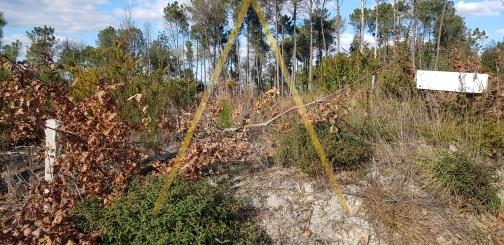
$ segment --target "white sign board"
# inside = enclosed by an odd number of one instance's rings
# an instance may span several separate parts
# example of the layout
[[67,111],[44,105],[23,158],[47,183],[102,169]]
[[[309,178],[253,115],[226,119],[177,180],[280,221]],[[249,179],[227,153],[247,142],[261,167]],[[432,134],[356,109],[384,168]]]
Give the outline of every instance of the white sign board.
[[422,70],[418,70],[416,74],[416,83],[417,89],[421,89],[443,91],[459,92],[468,93],[482,93],[488,87],[488,74],[454,72],[430,71]]

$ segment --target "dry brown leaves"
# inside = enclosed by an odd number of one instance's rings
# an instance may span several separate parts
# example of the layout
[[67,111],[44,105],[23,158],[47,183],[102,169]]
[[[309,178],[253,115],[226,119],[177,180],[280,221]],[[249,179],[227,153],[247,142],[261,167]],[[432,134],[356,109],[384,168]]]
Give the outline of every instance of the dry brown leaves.
[[499,77],[492,77],[490,80],[489,90],[486,95],[478,98],[477,102],[480,107],[487,113],[495,118],[500,119],[504,118],[504,75]]
[[[203,116],[194,135],[190,145],[186,153],[181,170],[181,175],[185,178],[196,178],[200,177],[205,166],[215,163],[224,163],[253,160],[254,156],[253,146],[246,137],[246,132],[242,132],[231,135],[225,135],[222,131],[216,124],[214,120],[217,114],[220,110],[217,100],[211,100],[208,105],[206,112]],[[178,119],[177,130],[180,134],[185,134],[193,118],[193,114],[188,112],[182,112]],[[161,172],[165,172],[169,169],[161,169]]]
[[452,67],[454,71],[463,72],[475,72],[480,70],[480,63],[477,57],[473,55],[463,53],[463,52],[456,48],[450,52],[450,60],[452,63]]
[[0,109],[0,123],[6,124],[10,126],[10,137],[13,144],[36,141],[42,138],[43,134],[43,125],[48,117],[54,115],[51,100],[58,99],[60,94],[66,94],[64,87],[51,87],[34,78],[35,69],[27,66],[26,70],[16,64],[13,64],[9,61],[3,60],[4,64],[8,64],[13,74],[12,78],[2,83],[0,87],[0,104],[4,104]]
[[[81,234],[76,230],[69,217],[77,201],[95,195],[105,204],[123,192],[128,182],[138,171],[137,163],[142,159],[141,153],[128,145],[131,127],[120,119],[118,106],[111,95],[116,86],[104,87],[92,96],[78,103],[72,102],[64,88],[55,86],[50,87],[39,81],[34,79],[30,71],[15,71],[13,78],[0,88],[2,102],[8,102],[8,107],[3,113],[3,119],[14,121],[15,125],[11,132],[11,141],[16,142],[31,140],[35,142],[41,142],[44,120],[50,117],[61,121],[60,145],[62,153],[57,160],[54,181],[50,183],[42,183],[31,191],[29,200],[24,204],[19,206],[14,216],[9,223],[3,224],[0,240],[12,242],[59,244],[70,241],[89,242],[96,242],[96,237],[89,234]],[[45,110],[48,105],[52,110]]]

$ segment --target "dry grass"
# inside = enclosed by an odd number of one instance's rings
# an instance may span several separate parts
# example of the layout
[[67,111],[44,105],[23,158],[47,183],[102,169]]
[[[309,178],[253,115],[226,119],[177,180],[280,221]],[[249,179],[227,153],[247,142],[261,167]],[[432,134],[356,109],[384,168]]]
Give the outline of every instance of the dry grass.
[[476,216],[469,213],[461,213],[456,209],[451,208],[449,204],[441,200],[426,196],[416,196],[406,191],[402,191],[398,189],[389,190],[377,187],[370,187],[365,192],[365,203],[368,216],[374,224],[382,238],[389,243],[396,244],[503,244],[504,226],[504,220],[498,220],[494,216],[486,214]]
[[366,199],[365,200],[366,209],[369,217],[376,225],[381,232],[379,232],[388,243],[395,244],[413,243],[432,244],[436,243],[436,238],[435,229],[432,229],[432,224],[426,216],[425,211],[421,206],[413,202],[412,198],[404,193],[389,191],[379,188],[368,188],[365,192]]
[[28,191],[39,183],[43,177],[43,165],[38,164],[38,159],[40,148],[34,147],[15,147],[13,148],[5,148],[0,153],[0,219],[2,222],[11,217],[16,208],[20,206],[20,203],[24,203],[29,196]]
[[[437,177],[448,175],[440,174],[434,175],[425,170],[435,167],[437,160],[427,161],[421,168],[417,163],[419,153],[425,150],[446,151],[458,151],[483,159],[489,176],[495,176],[495,171],[502,166],[499,156],[503,149],[501,144],[503,137],[499,132],[502,122],[490,117],[475,113],[469,102],[464,110],[458,110],[446,107],[433,105],[432,101],[425,101],[426,96],[416,95],[402,98],[373,95],[368,101],[358,100],[351,101],[348,114],[343,118],[345,124],[366,135],[373,144],[374,149],[373,162],[367,172],[367,180],[370,186],[365,192],[367,213],[384,239],[391,243],[408,244],[432,244],[449,242],[458,243],[484,243],[495,242],[503,232],[499,231],[504,224],[488,212],[473,213],[461,208],[452,196],[439,194],[447,189],[439,188],[427,188],[434,178],[436,183],[453,183],[454,175],[449,182],[444,182]],[[468,202],[475,199],[467,195],[457,195],[457,201]],[[474,162],[472,169],[480,169],[480,162]],[[461,180],[455,183],[474,183],[470,180]],[[496,185],[503,185],[502,180]],[[462,175],[471,177],[475,175]]]

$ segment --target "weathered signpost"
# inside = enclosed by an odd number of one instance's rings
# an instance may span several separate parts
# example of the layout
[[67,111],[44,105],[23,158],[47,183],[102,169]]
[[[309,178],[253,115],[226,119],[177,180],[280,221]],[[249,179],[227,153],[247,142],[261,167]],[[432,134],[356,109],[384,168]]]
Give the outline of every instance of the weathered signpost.
[[45,181],[52,182],[54,178],[53,173],[54,164],[56,160],[57,154],[57,129],[59,125],[58,121],[54,119],[49,119],[46,121],[45,134],[45,177]]
[[[58,121],[54,119],[49,119],[46,121],[45,132],[45,172],[44,177],[45,181],[49,183],[54,180],[54,164],[56,160],[58,151],[57,146],[57,129],[59,125]],[[51,208],[48,203],[44,203],[44,212],[50,212]],[[51,192],[48,188],[44,188],[44,194],[47,195]]]
[[453,72],[435,71],[417,70],[416,77],[416,83],[417,89],[454,92],[471,93],[478,94],[483,92],[487,89],[488,85],[488,74]]

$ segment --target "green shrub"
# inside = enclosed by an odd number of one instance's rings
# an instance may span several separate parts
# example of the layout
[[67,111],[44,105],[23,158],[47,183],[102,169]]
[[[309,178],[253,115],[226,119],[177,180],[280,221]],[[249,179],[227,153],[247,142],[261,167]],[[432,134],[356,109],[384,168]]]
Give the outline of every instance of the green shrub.
[[309,81],[307,72],[303,70],[298,70],[296,73],[296,78],[295,85],[297,89],[301,92],[306,91],[308,87]]
[[372,141],[379,138],[384,140],[387,142],[392,142],[396,140],[398,131],[396,124],[392,123],[390,120],[386,120],[389,115],[386,112],[381,114],[369,114],[362,110],[357,108],[354,108],[341,118],[341,119],[337,124],[338,128],[349,131],[351,131],[358,135],[362,138],[367,140]]
[[168,113],[169,108],[182,108],[194,102],[195,98],[197,84],[194,80],[174,79],[166,80],[160,77],[137,76],[130,79],[130,81],[123,87],[117,90],[115,94],[117,99],[121,106],[122,112],[122,116],[128,121],[134,123],[140,123],[144,115],[136,100],[127,100],[132,96],[138,94],[142,94],[142,102],[144,106],[147,106],[147,113],[153,118],[157,118],[162,115]]
[[474,151],[481,152],[490,156],[496,156],[504,154],[504,122],[492,119],[468,118],[463,118],[458,120],[446,118],[437,121],[433,120],[427,121],[423,124],[419,124],[417,128],[421,135],[430,143],[437,145],[446,145],[454,143],[467,147]]
[[95,93],[99,84],[100,79],[99,78],[97,69],[93,67],[85,69],[75,69],[74,74],[75,78],[70,91],[72,96],[76,101],[80,101],[91,95]]
[[381,97],[375,96],[369,102],[363,97],[354,96],[349,104],[345,106],[348,110],[340,117],[337,123],[337,127],[344,131],[350,131],[362,138],[372,142],[382,141],[389,142],[395,142],[406,135],[410,135],[415,132],[412,126],[417,123],[415,119],[417,111],[411,112],[417,108],[415,101],[399,101],[395,98]]
[[224,128],[228,128],[232,126],[233,126],[233,121],[232,117],[233,107],[230,101],[225,99],[219,102],[220,107],[221,109],[218,115],[217,119],[220,126]]
[[11,75],[12,75],[10,71],[9,70],[2,67],[0,67],[0,81],[5,81],[9,79],[10,79]]
[[196,93],[198,84],[195,80],[187,79],[170,79],[162,81],[167,85],[168,94],[164,94],[164,96],[167,96],[172,104],[173,105],[178,108],[185,107],[192,104],[195,100]]
[[36,73],[35,76],[36,78],[50,85],[55,85],[60,79],[60,75],[59,71],[55,70],[47,69],[49,68],[45,68]]
[[[316,131],[322,145],[325,149],[327,156],[333,167],[354,167],[368,161],[372,154],[371,146],[365,141],[358,136],[348,131],[341,131],[337,133],[331,132],[329,124],[321,124],[315,126]],[[304,172],[310,175],[316,175],[322,173],[322,167],[318,156],[305,130],[304,125],[300,124],[295,124],[290,132],[286,134],[284,133],[279,134],[278,148],[276,156],[279,163],[285,166],[295,166],[299,168]]]
[[378,72],[376,80],[377,85],[384,94],[388,96],[401,97],[410,97],[414,92],[415,86],[413,82],[413,77],[409,73],[410,69],[409,62],[403,62],[397,61],[393,65],[389,65],[385,68]]
[[77,227],[87,232],[96,231],[101,235],[102,242],[106,244],[187,244],[249,243],[251,244],[268,243],[268,239],[264,232],[255,226],[245,218],[239,216],[243,206],[240,201],[232,197],[228,188],[224,185],[213,186],[204,181],[190,182],[182,182],[177,180],[170,190],[166,203],[161,209],[159,214],[153,214],[152,209],[162,187],[164,178],[152,177],[144,181],[134,181],[131,186],[127,195],[115,201],[108,207],[102,209],[95,198],[80,203],[77,207],[74,219]]
[[497,155],[504,155],[504,121],[499,121],[488,119],[484,120],[480,121],[473,127],[469,129],[466,133],[469,142],[473,147],[473,148],[483,152],[485,154],[494,156]]
[[499,178],[495,169],[463,152],[441,152],[436,154],[420,157],[422,166],[428,169],[429,178],[426,186],[441,195],[446,195],[461,198],[465,207],[480,211],[484,210],[493,212],[498,210],[501,204],[501,201],[498,195],[499,187],[498,189]]
[[315,74],[315,85],[317,89],[324,91],[332,91],[342,86],[351,82],[355,79],[360,75],[356,68],[357,68],[356,62],[350,57],[344,54],[340,54],[333,56],[324,58],[320,66],[316,69]]
[[[165,118],[172,120],[176,114],[176,110],[189,106],[195,101],[197,82],[183,79],[179,80],[173,79],[165,80],[160,76],[139,76],[132,77],[125,86],[115,91],[115,96],[121,109],[120,114],[125,121],[144,128],[139,135],[143,142],[147,142],[145,146],[156,148],[163,141],[161,131],[158,125],[159,119]],[[142,94],[140,105],[136,99],[128,99],[137,94]],[[151,118],[145,122],[144,118]]]
[[105,215],[105,211],[100,204],[98,198],[88,198],[78,204],[76,208],[76,214],[72,217],[75,224],[78,228],[86,232],[90,232],[103,226],[102,221]]

